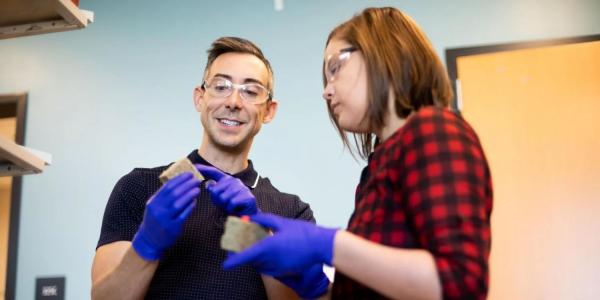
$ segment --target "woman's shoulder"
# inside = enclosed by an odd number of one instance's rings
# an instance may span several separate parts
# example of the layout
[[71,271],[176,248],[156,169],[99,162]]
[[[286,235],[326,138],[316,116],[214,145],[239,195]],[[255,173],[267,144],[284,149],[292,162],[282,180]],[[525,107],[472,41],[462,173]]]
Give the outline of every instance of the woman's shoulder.
[[408,117],[407,121],[407,125],[411,123],[426,122],[450,122],[463,121],[459,113],[448,108],[445,108],[433,106],[428,106],[420,109]]
[[429,106],[420,109],[409,116],[403,126],[383,144],[387,144],[384,148],[399,146],[400,147],[406,147],[409,145],[419,145],[424,144],[428,141],[443,139],[460,136],[467,137],[474,141],[478,140],[477,136],[472,128],[463,118],[459,113],[447,108]]
[[404,134],[422,136],[427,136],[442,133],[446,134],[467,133],[473,133],[471,127],[458,112],[445,108],[429,106],[423,108],[409,116],[403,128]]

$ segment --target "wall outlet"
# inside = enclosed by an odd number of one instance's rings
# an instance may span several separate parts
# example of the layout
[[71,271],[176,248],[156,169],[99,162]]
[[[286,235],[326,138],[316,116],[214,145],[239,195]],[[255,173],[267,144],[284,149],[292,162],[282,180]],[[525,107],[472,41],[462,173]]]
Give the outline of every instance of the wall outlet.
[[65,287],[66,279],[63,275],[63,277],[46,277],[42,278],[40,277],[36,278],[36,283],[35,300],[64,300],[65,296]]

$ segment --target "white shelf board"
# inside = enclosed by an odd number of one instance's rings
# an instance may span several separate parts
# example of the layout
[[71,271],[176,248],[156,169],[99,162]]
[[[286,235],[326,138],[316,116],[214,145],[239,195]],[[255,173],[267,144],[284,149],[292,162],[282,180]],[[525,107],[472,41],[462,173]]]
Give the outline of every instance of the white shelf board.
[[0,176],[17,176],[29,174],[41,173],[46,165],[50,163],[51,157],[49,156],[41,157],[35,154],[27,148],[16,144],[10,140],[0,136]]
[[0,39],[4,39],[32,35],[71,30],[85,28],[89,23],[93,22],[94,17],[93,12],[79,9],[71,0],[0,0],[0,35]]

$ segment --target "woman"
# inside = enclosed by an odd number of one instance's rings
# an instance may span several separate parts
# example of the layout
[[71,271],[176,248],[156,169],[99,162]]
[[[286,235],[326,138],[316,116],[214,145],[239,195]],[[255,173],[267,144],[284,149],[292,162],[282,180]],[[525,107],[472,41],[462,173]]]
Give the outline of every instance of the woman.
[[492,192],[490,172],[482,148],[474,131],[461,117],[447,109],[452,94],[446,72],[424,34],[410,17],[394,8],[369,8],[334,29],[327,40],[323,72],[325,89],[323,93],[332,119],[345,145],[351,148],[345,132],[353,133],[358,153],[368,160],[356,192],[355,209],[345,231],[320,227],[309,223],[263,214],[252,216],[252,220],[274,230],[274,235],[261,241],[245,251],[232,256],[223,264],[226,269],[249,263],[262,273],[283,278],[297,278],[290,286],[296,289],[319,288],[318,295],[326,291],[322,284],[315,285],[307,271],[322,263],[336,267],[336,277],[329,292],[332,297],[341,299],[412,298],[435,299],[445,298],[468,299],[484,299],[488,286],[488,259],[490,247],[490,217],[492,206]]

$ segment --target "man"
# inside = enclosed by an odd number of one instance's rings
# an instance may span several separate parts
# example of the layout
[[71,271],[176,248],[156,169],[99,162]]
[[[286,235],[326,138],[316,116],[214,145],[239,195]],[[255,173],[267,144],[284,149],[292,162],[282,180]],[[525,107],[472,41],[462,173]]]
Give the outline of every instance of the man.
[[[311,209],[295,195],[282,193],[272,186],[269,180],[258,175],[248,157],[252,142],[262,125],[270,122],[276,114],[278,102],[272,98],[273,74],[269,63],[259,48],[249,41],[238,38],[227,37],[216,40],[209,49],[203,84],[194,90],[194,106],[199,113],[204,132],[200,147],[187,156],[208,177],[215,180],[206,187],[188,173],[174,178],[161,186],[158,175],[169,166],[147,169],[137,168],[120,179],[114,188],[106,207],[99,241],[92,268],[92,297],[96,299],[132,299],[143,298],[168,299],[253,299],[296,298],[292,291],[273,278],[263,277],[250,267],[226,272],[221,266],[227,255],[220,247],[219,243],[227,214],[242,215],[254,214],[259,211],[270,212],[286,217],[314,221]],[[308,278],[323,277],[319,269],[301,278],[278,278],[301,293]]]

